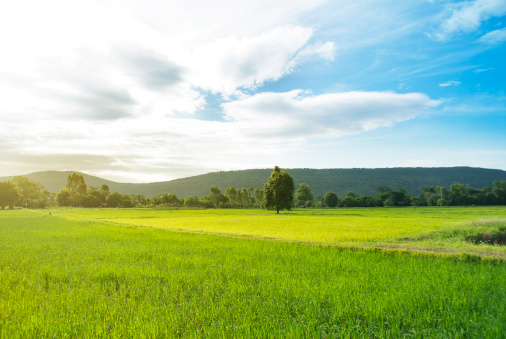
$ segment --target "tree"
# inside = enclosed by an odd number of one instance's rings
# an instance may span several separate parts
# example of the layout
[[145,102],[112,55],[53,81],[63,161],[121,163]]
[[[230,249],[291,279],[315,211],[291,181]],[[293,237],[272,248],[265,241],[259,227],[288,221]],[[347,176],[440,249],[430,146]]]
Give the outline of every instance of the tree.
[[[146,206],[148,202],[148,199],[145,198],[144,195],[140,194],[135,194],[133,195],[132,196],[132,202],[133,202],[135,206]],[[178,200],[177,199],[179,205],[179,198]]]
[[258,189],[258,188],[254,190],[255,202],[255,206],[261,208],[265,207],[263,205],[264,198],[263,200],[264,193],[262,189]]
[[84,207],[99,207],[102,203],[101,199],[95,195],[91,194],[87,194],[82,197],[81,205]]
[[336,207],[339,201],[339,200],[336,194],[332,192],[329,192],[325,194],[323,201],[326,206],[331,207]]
[[82,200],[86,194],[87,188],[83,175],[77,174],[75,171],[73,174],[68,176],[67,181],[66,188],[69,192],[70,196],[70,201],[72,206],[76,206],[80,205]]
[[69,206],[71,205],[70,198],[70,194],[68,190],[69,189],[63,188],[56,196],[56,198],[55,198],[58,205],[59,206]]
[[184,205],[187,207],[198,207],[199,205],[199,200],[197,196],[195,195],[196,196],[191,196],[184,199]]
[[290,174],[285,170],[281,171],[279,167],[275,166],[267,183],[264,184],[264,207],[270,210],[276,210],[276,214],[279,214],[279,210],[282,209],[290,210],[294,199],[294,192],[295,188],[294,181]]
[[19,193],[14,183],[10,181],[3,181],[5,182],[0,182],[0,208],[3,208],[2,209],[6,206],[14,207],[14,206],[17,200],[18,202],[19,197]]
[[42,208],[46,207],[49,199],[50,193],[46,190],[45,190],[43,185],[38,182],[33,181],[23,176],[17,176],[12,179],[12,183],[17,187],[19,194],[19,198],[17,202],[18,206],[27,206],[31,208]]
[[250,207],[253,203],[253,199],[251,195],[252,191],[253,193],[253,188],[251,187],[249,188],[242,188],[241,191],[238,191],[238,196],[240,201],[241,207]]
[[226,188],[226,196],[228,197],[230,205],[233,207],[237,207],[239,205],[238,198],[238,193],[236,189],[234,187],[230,186]]
[[220,190],[216,186],[212,186],[210,189],[210,193],[209,200],[211,201],[215,208],[219,208],[219,204],[223,197]]
[[110,193],[109,188],[109,186],[104,184],[103,186],[102,184],[99,194],[100,194],[100,198],[102,203],[105,203]]
[[309,185],[305,184],[306,183],[301,183],[297,191],[295,198],[295,204],[298,206],[305,204],[306,201],[312,201],[313,199],[313,193]]
[[346,195],[347,198],[355,198],[357,197],[355,193],[351,191],[348,191]]
[[122,194],[122,202],[121,207],[126,208],[130,208],[134,207],[134,202],[133,204],[132,197],[130,195],[126,194]]
[[120,193],[116,192],[115,192],[109,195],[108,196],[106,201],[109,207],[113,207],[114,208],[119,207],[123,207],[123,197]]
[[497,197],[496,199],[497,203],[502,204],[506,204],[506,183],[505,179],[500,181],[496,180],[492,183],[494,184],[494,189],[492,190],[493,194]]

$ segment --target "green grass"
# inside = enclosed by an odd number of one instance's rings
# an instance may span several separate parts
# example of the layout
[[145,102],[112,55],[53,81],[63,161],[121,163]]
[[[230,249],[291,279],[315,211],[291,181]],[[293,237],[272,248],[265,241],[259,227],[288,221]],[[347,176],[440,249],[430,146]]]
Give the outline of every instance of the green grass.
[[56,210],[55,214],[80,220],[103,222],[126,226],[146,227],[237,236],[258,237],[303,242],[329,244],[344,246],[366,246],[390,248],[404,248],[414,250],[426,250],[455,253],[466,252],[481,255],[506,257],[506,247],[469,241],[475,234],[477,229],[487,232],[499,232],[498,228],[506,226],[506,206],[495,206],[491,207],[467,207],[398,208],[300,209],[278,215],[264,210],[169,210],[131,209],[126,210],[96,209],[82,209]]
[[[129,227],[99,222],[100,216],[107,220],[125,217],[150,220],[167,217],[168,211],[107,210],[103,211],[65,210],[53,214],[19,211],[0,211],[0,338],[97,337],[109,338],[204,337],[416,337],[501,338],[506,332],[506,264],[496,261],[484,262],[472,256],[443,257],[403,251],[386,251],[218,236],[199,233],[172,232],[164,229]],[[231,224],[233,218],[251,218],[246,211],[234,211],[229,219],[224,211],[177,211],[174,218],[186,217],[207,222],[212,215]],[[77,219],[89,215],[85,221],[65,219],[72,215]],[[390,210],[377,211],[377,217]],[[66,218],[56,217],[64,212]]]

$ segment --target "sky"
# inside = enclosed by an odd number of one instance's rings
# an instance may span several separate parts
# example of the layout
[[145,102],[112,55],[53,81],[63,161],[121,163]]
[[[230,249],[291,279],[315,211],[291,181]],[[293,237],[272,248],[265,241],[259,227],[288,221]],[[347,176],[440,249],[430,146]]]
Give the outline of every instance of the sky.
[[506,0],[447,1],[443,0],[328,0],[184,0],[127,0],[117,1],[20,0],[0,2],[0,177],[49,170],[74,170],[121,182],[156,182],[219,171],[259,168],[352,168],[469,166],[506,170]]

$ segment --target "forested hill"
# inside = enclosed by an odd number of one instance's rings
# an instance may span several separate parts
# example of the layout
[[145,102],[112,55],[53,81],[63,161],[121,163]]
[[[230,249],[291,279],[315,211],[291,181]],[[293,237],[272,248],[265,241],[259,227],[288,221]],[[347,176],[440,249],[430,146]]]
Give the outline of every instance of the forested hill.
[[[409,195],[419,195],[421,185],[434,185],[447,187],[456,182],[467,184],[474,188],[480,189],[486,186],[492,186],[494,180],[506,180],[506,171],[489,169],[465,167],[444,167],[440,168],[409,168],[345,169],[287,169],[295,181],[297,189],[300,183],[305,183],[310,186],[316,198],[321,196],[330,191],[334,192],[340,197],[344,197],[348,191],[352,191],[358,195],[375,195],[377,186],[388,186],[394,189],[404,187]],[[119,183],[84,174],[84,179],[88,185],[100,187],[103,183],[110,187],[110,191],[129,194],[141,194],[147,197],[152,197],[166,192],[175,194],[179,197],[186,197],[196,195],[200,197],[209,194],[210,186],[217,186],[224,194],[226,187],[231,186],[238,188],[246,187],[261,188],[268,179],[273,169],[253,169],[248,170],[216,172],[164,182],[146,183],[141,184]],[[48,171],[29,174],[25,176],[32,180],[42,183],[50,192],[59,192],[66,184],[67,176],[73,172]],[[1,182],[12,177],[2,177]]]

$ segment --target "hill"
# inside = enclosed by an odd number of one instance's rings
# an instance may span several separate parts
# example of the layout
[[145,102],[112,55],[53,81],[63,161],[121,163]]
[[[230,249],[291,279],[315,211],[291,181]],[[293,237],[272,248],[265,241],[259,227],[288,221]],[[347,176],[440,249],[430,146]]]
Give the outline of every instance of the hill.
[[[287,169],[295,181],[297,189],[300,183],[306,183],[312,188],[315,198],[323,196],[326,192],[333,191],[340,197],[344,197],[348,191],[352,191],[359,195],[375,195],[377,186],[388,186],[392,188],[405,187],[409,195],[419,195],[421,185],[435,185],[449,187],[452,183],[459,182],[480,189],[486,186],[492,186],[493,180],[506,180],[506,171],[500,170],[466,167],[443,167],[439,168],[385,168],[367,169],[363,168],[345,169]],[[116,182],[89,175],[83,174],[85,180],[88,185],[100,187],[103,183],[109,186],[111,192],[117,192],[129,194],[142,194],[149,198],[166,192],[174,193],[179,197],[184,197],[196,195],[200,197],[209,194],[209,188],[214,185],[224,193],[227,186],[238,188],[247,187],[262,188],[273,169],[251,169],[236,171],[216,172],[164,182],[144,183],[137,184]],[[30,179],[42,183],[50,192],[57,192],[64,188],[68,175],[73,172],[47,171],[24,175]],[[0,181],[6,180],[13,177],[1,177]]]

